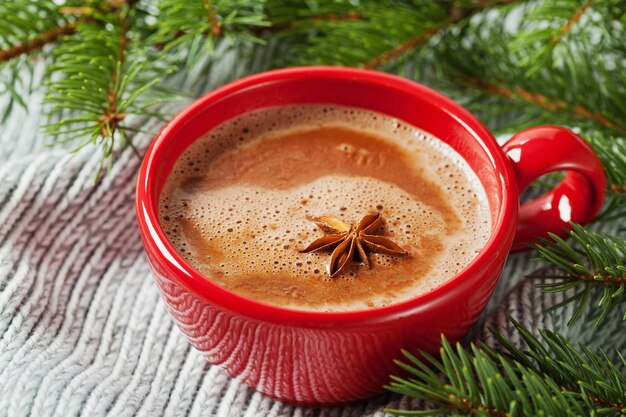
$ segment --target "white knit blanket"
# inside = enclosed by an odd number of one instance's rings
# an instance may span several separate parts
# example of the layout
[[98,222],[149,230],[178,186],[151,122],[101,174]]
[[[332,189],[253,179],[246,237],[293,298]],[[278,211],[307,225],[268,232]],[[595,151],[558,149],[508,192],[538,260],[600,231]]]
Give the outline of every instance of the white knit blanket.
[[[39,95],[29,100],[29,111],[17,110],[0,129],[0,416],[220,416],[384,416],[384,407],[419,408],[418,402],[388,394],[349,406],[323,409],[307,409],[276,402],[239,383],[209,364],[187,342],[180,330],[173,324],[157,291],[144,256],[134,214],[135,179],[140,160],[129,151],[123,152],[110,173],[94,186],[93,180],[100,157],[91,147],[71,157],[64,148],[45,146],[51,139],[43,137],[38,127],[44,120]],[[565,326],[572,309],[560,310],[550,316],[541,312],[556,300],[537,292],[527,281],[517,285],[523,276],[539,266],[526,254],[510,256],[483,323],[476,327],[475,337],[490,338],[482,330],[486,323],[517,340],[506,317],[510,314],[527,326],[555,328],[573,338],[609,348],[615,345],[621,320],[609,318],[600,329],[582,323],[573,327]],[[153,120],[134,120],[135,125],[157,130],[160,124]],[[152,138],[142,133],[133,139],[144,150]],[[211,82],[212,87],[225,80],[215,78]]]

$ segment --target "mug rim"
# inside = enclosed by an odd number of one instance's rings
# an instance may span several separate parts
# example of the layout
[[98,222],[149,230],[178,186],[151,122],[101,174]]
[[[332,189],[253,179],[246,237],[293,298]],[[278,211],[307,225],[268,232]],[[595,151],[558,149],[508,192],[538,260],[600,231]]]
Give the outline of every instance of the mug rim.
[[[140,232],[146,252],[157,257],[159,264],[168,273],[168,278],[173,279],[206,301],[220,308],[252,319],[286,325],[295,325],[311,327],[328,327],[334,324],[360,324],[393,320],[427,310],[430,305],[463,289],[461,284],[487,266],[491,260],[508,254],[517,224],[518,197],[513,168],[504,152],[491,133],[478,119],[462,106],[444,95],[415,81],[383,72],[349,67],[325,66],[305,66],[266,71],[230,82],[207,93],[183,109],[166,124],[155,137],[144,156],[137,179],[136,210]],[[183,126],[205,107],[243,89],[261,84],[296,78],[316,78],[374,81],[392,89],[410,90],[428,98],[431,105],[447,113],[461,124],[466,131],[479,143],[492,162],[500,188],[500,205],[495,210],[496,220],[489,238],[475,258],[458,273],[440,285],[427,292],[403,301],[380,307],[356,310],[326,312],[303,310],[275,305],[252,299],[229,290],[212,281],[194,269],[174,248],[167,238],[158,221],[158,203],[152,193],[164,144]]]

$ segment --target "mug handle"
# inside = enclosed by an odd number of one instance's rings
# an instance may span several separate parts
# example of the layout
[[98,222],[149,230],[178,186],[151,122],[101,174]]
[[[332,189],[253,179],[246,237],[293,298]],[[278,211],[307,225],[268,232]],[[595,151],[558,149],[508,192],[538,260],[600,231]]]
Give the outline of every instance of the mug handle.
[[602,163],[589,145],[580,137],[568,129],[557,126],[538,126],[520,131],[504,144],[503,149],[513,166],[516,175],[518,189],[520,193],[534,180],[547,173],[557,171],[568,171],[562,181],[552,190],[532,201],[522,204],[519,211],[519,222],[511,251],[520,251],[529,249],[528,244],[551,232],[563,237],[570,228],[569,222],[586,223],[593,219],[601,209],[605,197],[606,179]]

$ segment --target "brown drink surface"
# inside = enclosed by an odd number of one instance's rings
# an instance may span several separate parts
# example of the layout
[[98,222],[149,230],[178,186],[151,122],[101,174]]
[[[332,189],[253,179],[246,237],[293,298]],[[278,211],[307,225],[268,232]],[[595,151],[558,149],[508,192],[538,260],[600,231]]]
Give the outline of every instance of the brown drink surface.
[[[459,154],[442,141],[403,122],[375,112],[332,105],[304,105],[272,108],[249,113],[220,125],[187,149],[175,164],[161,195],[159,213],[161,225],[177,251],[197,270],[209,279],[230,290],[259,301],[291,308],[319,311],[349,311],[388,305],[420,295],[446,282],[467,265],[485,245],[491,229],[489,208],[485,192],[476,176]],[[325,234],[311,221],[312,217],[331,216],[353,225],[368,213],[380,213],[386,221],[378,233],[401,245],[410,255],[400,256],[370,253],[371,270],[355,260],[342,274],[331,279],[326,271],[331,253],[300,253],[308,244]]]

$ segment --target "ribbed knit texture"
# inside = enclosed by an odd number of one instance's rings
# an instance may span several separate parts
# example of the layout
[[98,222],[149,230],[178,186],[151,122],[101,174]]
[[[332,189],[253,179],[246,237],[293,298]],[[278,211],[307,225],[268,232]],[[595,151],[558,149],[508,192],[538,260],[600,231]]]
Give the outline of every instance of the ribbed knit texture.
[[[64,148],[46,146],[50,139],[43,136],[38,128],[44,121],[38,95],[31,97],[28,113],[18,109],[0,129],[0,416],[247,416],[383,416],[383,408],[418,408],[418,402],[389,394],[348,406],[329,409],[305,409],[276,402],[239,383],[209,364],[188,344],[180,330],[173,324],[157,291],[144,256],[134,214],[135,181],[140,161],[131,151],[124,151],[110,173],[94,186],[93,179],[101,156],[90,147],[70,157]],[[596,346],[624,348],[624,338],[619,335],[620,319],[610,317],[600,329],[584,323],[569,328],[565,325],[573,310],[568,307],[548,316],[542,312],[562,297],[541,294],[521,278],[539,266],[525,254],[511,256],[483,321],[472,334],[490,341],[484,327],[491,326],[517,340],[506,316],[511,315],[530,328],[547,327]],[[153,120],[134,120],[135,124],[156,131],[161,125]],[[151,139],[151,135],[138,135],[133,139],[140,149],[145,149]],[[223,78],[213,77],[203,91],[222,82]]]

